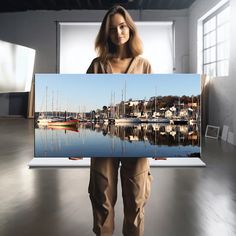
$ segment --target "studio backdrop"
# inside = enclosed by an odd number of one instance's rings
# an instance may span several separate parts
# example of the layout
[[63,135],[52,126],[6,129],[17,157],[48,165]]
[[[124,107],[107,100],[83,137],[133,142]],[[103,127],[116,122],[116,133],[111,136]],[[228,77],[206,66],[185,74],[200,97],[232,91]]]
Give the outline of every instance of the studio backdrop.
[[[100,27],[100,23],[90,22],[91,23],[61,22],[58,25],[58,54],[59,68],[58,72],[63,73],[86,73],[87,70],[91,62],[96,56],[94,46],[96,37]],[[152,66],[154,73],[172,73],[174,65],[174,24],[171,20],[166,22],[135,22],[141,39],[143,44],[144,53],[143,56],[149,60]]]

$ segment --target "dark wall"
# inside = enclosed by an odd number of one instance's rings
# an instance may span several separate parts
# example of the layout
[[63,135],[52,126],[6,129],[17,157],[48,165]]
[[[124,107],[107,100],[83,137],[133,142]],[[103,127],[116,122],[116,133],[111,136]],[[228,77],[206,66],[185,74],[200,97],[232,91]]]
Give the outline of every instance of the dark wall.
[[28,98],[28,92],[19,92],[17,93],[0,93],[0,117],[8,117],[21,116],[26,118],[27,116]]
[[9,114],[9,94],[4,93],[0,93],[0,117],[3,116],[5,116]]

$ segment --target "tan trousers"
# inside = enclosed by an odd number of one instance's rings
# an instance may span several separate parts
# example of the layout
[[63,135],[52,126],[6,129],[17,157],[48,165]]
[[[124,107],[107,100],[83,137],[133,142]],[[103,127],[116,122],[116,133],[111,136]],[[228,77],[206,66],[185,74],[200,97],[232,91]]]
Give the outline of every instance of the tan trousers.
[[90,177],[89,190],[93,211],[94,223],[93,230],[97,236],[112,236],[114,229],[114,208],[117,198],[117,190],[118,172],[120,161],[121,163],[121,168],[120,172],[121,180],[124,209],[123,234],[125,236],[143,236],[144,232],[144,206],[150,194],[151,180],[152,178],[150,174],[149,162],[147,158],[93,158],[91,160]]

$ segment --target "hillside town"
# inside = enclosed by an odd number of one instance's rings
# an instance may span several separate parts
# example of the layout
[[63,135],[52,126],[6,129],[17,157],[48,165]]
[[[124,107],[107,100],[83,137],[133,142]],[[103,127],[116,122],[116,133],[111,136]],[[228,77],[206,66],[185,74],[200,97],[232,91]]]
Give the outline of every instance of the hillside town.
[[199,120],[200,102],[200,96],[196,96],[192,97],[184,96],[180,97],[174,96],[161,96],[157,97],[152,97],[148,100],[136,100],[130,99],[127,101],[122,101],[116,104],[112,103],[108,106],[104,105],[102,108],[94,110],[87,112],[81,112],[77,113],[77,119],[81,121],[104,122],[112,122],[116,123],[121,122],[142,123],[140,122],[157,123],[171,123],[178,124],[176,123],[187,124],[195,123]]

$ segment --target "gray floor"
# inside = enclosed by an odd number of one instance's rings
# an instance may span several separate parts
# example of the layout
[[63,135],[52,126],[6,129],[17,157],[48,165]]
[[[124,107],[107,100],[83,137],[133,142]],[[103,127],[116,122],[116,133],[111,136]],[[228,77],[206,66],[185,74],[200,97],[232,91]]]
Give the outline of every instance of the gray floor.
[[[24,236],[92,236],[92,220],[91,207],[87,192],[87,188],[89,177],[89,168],[67,169],[28,169],[27,164],[33,157],[33,146],[34,142],[33,121],[22,119],[0,119],[0,236],[13,236],[17,235]],[[236,147],[216,140],[203,140],[202,151],[203,159],[207,164],[207,168],[152,168],[152,174],[154,178],[151,197],[146,207],[145,230],[145,236],[232,236],[236,234]],[[116,207],[116,225],[115,236],[121,236],[122,218],[122,200],[120,194]]]

